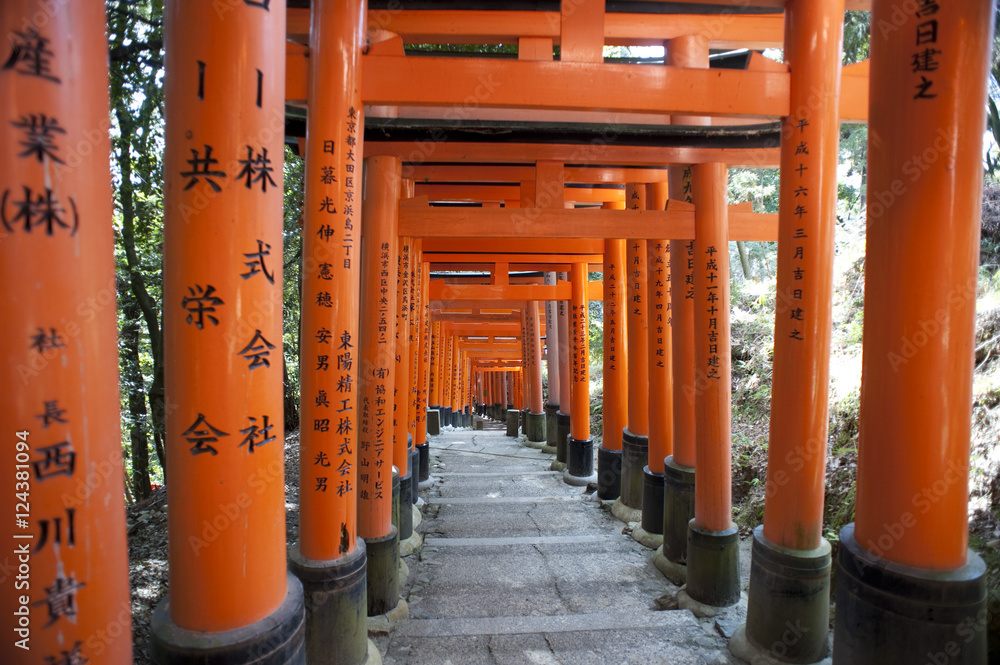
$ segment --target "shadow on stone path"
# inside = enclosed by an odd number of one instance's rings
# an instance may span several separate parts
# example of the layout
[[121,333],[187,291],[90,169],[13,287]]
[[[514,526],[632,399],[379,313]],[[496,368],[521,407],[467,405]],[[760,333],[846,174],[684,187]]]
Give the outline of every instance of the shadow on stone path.
[[422,491],[424,518],[418,529],[425,537],[423,549],[405,559],[410,573],[401,590],[409,605],[410,619],[400,622],[390,635],[376,638],[387,665],[459,665],[476,664],[525,665],[653,664],[691,665],[740,663],[726,649],[727,638],[743,619],[739,605],[721,618],[700,620],[684,610],[658,610],[656,599],[678,591],[652,564],[652,552],[631,539],[622,523],[582,489],[564,484],[559,473],[548,471],[552,456],[523,445],[523,440],[506,437],[501,424],[486,420],[486,430],[446,429],[430,440],[432,488]]

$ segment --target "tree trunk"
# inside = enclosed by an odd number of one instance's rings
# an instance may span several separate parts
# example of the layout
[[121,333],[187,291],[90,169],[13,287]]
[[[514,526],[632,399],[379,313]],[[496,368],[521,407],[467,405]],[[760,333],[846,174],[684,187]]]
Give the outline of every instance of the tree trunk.
[[123,289],[123,308],[124,322],[121,329],[122,358],[121,363],[124,382],[127,391],[132,470],[131,483],[135,500],[140,501],[150,496],[152,490],[149,472],[149,467],[146,396],[140,361],[139,334],[140,310],[133,296]]
[[751,280],[751,270],[744,241],[736,241],[738,251],[743,274],[745,280]]
[[[127,109],[117,108],[115,110],[121,131],[121,143],[118,147],[117,160],[122,177],[119,193],[122,218],[122,241],[128,272],[129,283],[134,300],[146,324],[153,361],[153,379],[149,388],[149,397],[152,425],[158,457],[166,480],[166,467],[165,452],[162,442],[165,432],[165,405],[163,340],[159,320],[159,310],[157,304],[148,292],[140,267],[140,262],[136,250],[135,227],[136,216],[134,194],[132,182],[131,140],[135,135],[135,123]],[[141,153],[145,147],[139,144],[135,149]]]

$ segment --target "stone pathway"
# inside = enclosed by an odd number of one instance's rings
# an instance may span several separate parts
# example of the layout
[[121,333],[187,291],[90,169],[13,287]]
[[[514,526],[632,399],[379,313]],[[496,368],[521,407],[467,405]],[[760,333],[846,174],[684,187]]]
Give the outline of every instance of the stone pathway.
[[583,489],[564,484],[559,473],[548,471],[552,457],[505,435],[501,424],[486,420],[486,430],[445,429],[430,441],[432,487],[422,492],[424,518],[418,529],[425,537],[423,549],[405,559],[410,573],[401,590],[409,605],[410,619],[400,622],[389,635],[376,638],[387,665],[465,665],[470,664],[529,665],[648,664],[695,665],[740,663],[726,650],[727,638],[743,619],[740,605],[716,619],[696,619],[689,611],[657,609],[678,591],[652,566],[652,553],[628,536],[626,526]]

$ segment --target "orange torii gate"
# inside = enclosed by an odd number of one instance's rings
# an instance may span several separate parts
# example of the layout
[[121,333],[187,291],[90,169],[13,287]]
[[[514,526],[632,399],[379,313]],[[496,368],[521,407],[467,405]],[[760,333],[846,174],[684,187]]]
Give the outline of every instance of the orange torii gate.
[[[556,461],[568,482],[590,477],[586,305],[593,297],[621,298],[609,281],[633,278],[606,265],[606,283],[587,282],[588,265],[620,259],[632,244],[642,305],[667,302],[640,290],[670,242],[671,270],[684,275],[693,305],[673,308],[670,375],[640,361],[642,341],[667,358],[667,337],[636,323],[622,361],[645,373],[655,401],[672,405],[672,423],[651,423],[645,384],[628,393],[637,411],[619,424],[661,438],[634,461],[663,476],[663,559],[687,573],[686,597],[711,607],[735,603],[741,589],[730,502],[728,241],[735,239],[779,240],[774,385],[765,522],[754,534],[749,609],[730,647],[743,658],[814,663],[828,656],[830,549],[822,534],[838,122],[871,120],[869,236],[856,522],[840,533],[834,663],[985,662],[985,565],[968,547],[969,412],[985,89],[994,7],[986,0],[898,3],[887,0],[753,0],[773,15],[730,14],[743,0],[702,0],[703,15],[610,12],[601,0],[563,2],[559,11],[406,10],[372,14],[363,0],[320,0],[286,9],[283,0],[167,4],[164,329],[167,358],[170,592],[152,619],[154,662],[367,663],[371,657],[365,617],[398,608],[399,473],[413,475],[408,440],[421,447],[420,416],[437,408],[456,418],[472,398],[471,372],[521,376],[540,367],[539,334],[521,335],[533,348],[481,351],[431,310],[507,308],[538,322],[538,301],[546,301],[558,379]],[[3,380],[22,388],[0,408],[14,428],[15,484],[26,484],[39,511],[12,523],[19,562],[47,580],[17,594],[14,575],[0,581],[4,608],[17,618],[39,607],[50,623],[33,631],[35,661],[128,663],[127,643],[116,639],[97,654],[88,637],[124,621],[114,613],[126,599],[113,364],[110,298],[112,206],[98,153],[108,150],[103,119],[107,115],[102,3],[82,0],[38,12],[41,3],[11,0],[0,9],[6,137],[0,180],[0,293],[13,317],[3,325]],[[281,338],[280,206],[281,137],[271,124],[296,105],[286,131],[307,159],[303,249],[303,417],[300,540],[285,549],[280,375],[268,357]],[[444,267],[488,238],[495,255],[540,253],[533,284],[509,277],[511,262],[495,261],[486,285],[432,281],[423,251]],[[727,166],[782,166],[781,213],[767,220],[726,205]],[[873,40],[871,66],[839,66],[843,10],[871,9],[873,26],[892,26]],[[408,57],[403,44],[412,43],[519,43],[518,59]],[[674,198],[655,210],[567,209],[565,204],[615,204],[664,181],[683,189],[689,179],[693,202]],[[741,70],[699,66],[697,49],[782,47],[784,64],[751,55]],[[650,68],[603,61],[604,45],[665,43],[668,64]],[[540,386],[492,385],[493,406],[540,406]],[[432,196],[488,202],[482,209],[427,206]],[[73,511],[58,504],[82,481],[88,494]],[[923,156],[927,172],[907,181],[914,153]],[[5,643],[4,659],[20,663],[27,648]],[[444,135],[451,112],[469,125]],[[623,494],[636,486],[632,468],[622,471]],[[16,495],[4,504],[16,515],[26,500]],[[71,166],[68,145],[87,145]],[[899,352],[920,335],[919,354]],[[792,620],[802,635],[786,638]]]

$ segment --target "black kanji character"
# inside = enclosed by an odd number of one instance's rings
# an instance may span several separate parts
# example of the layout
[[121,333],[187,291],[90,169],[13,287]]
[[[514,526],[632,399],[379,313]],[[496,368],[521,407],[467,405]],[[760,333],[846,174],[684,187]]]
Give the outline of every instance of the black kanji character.
[[36,479],[41,481],[56,475],[63,474],[70,477],[74,474],[75,464],[75,452],[67,440],[53,445],[37,449],[36,452],[43,455],[43,459],[32,462]]
[[58,408],[58,400],[44,401],[45,413],[35,416],[38,419],[42,420],[42,425],[43,429],[47,428],[52,422],[56,422],[66,424],[67,422],[63,417],[67,410]]
[[73,198],[69,197],[73,217],[72,224],[68,223],[64,218],[66,211],[58,199],[53,196],[53,191],[46,186],[44,194],[40,193],[35,197],[31,188],[27,186],[22,186],[24,197],[21,201],[12,202],[16,213],[12,218],[7,215],[7,201],[10,195],[10,190],[5,190],[0,205],[0,221],[9,232],[13,232],[12,226],[24,219],[24,232],[30,232],[33,228],[44,225],[48,236],[53,236],[56,226],[72,231],[70,235],[75,235],[79,225],[79,215]]
[[270,283],[274,285],[274,280],[273,273],[269,272],[265,263],[265,257],[270,255],[271,245],[257,239],[258,249],[257,253],[244,253],[243,256],[249,260],[243,264],[250,270],[240,275],[244,280],[248,279],[254,275],[259,273],[263,274]]
[[254,184],[261,183],[262,192],[266,193],[269,182],[272,187],[277,187],[271,175],[274,169],[268,156],[267,148],[262,148],[261,152],[256,154],[251,146],[247,145],[247,159],[238,161],[243,167],[236,179],[245,178],[245,185],[247,189],[252,189]]
[[252,370],[262,366],[269,367],[270,365],[268,358],[270,351],[277,347],[264,338],[260,330],[258,329],[251,340],[238,354],[244,357],[246,360],[251,361],[248,369]]
[[49,328],[49,334],[46,334],[43,328],[37,327],[38,332],[31,336],[31,341],[29,348],[35,349],[40,353],[51,349],[64,348],[65,344],[54,328]]
[[205,153],[205,157],[200,157],[197,149],[190,149],[193,157],[187,161],[192,167],[190,171],[180,172],[179,176],[190,179],[184,189],[185,191],[190,189],[200,182],[200,177],[204,177],[206,181],[212,188],[217,193],[221,191],[221,187],[215,182],[214,178],[225,178],[227,174],[223,171],[209,170],[219,162],[212,156],[212,147],[204,143]]
[[13,69],[20,74],[34,76],[57,83],[61,83],[60,79],[52,74],[51,67],[51,59],[54,54],[48,47],[51,40],[42,36],[35,27],[30,27],[21,32],[15,31],[9,34],[13,43],[12,52],[2,69]]
[[[47,519],[39,520],[40,532],[39,541],[34,550],[35,554],[39,552],[47,545],[49,539],[50,523],[52,524],[53,537],[52,542],[57,545],[62,545],[62,517],[52,518],[51,521]],[[66,521],[67,547],[75,547],[75,509],[71,508],[66,508]]]
[[229,436],[229,434],[220,430],[209,424],[205,418],[204,414],[199,413],[195,422],[186,430],[181,434],[187,441],[192,444],[190,451],[192,455],[196,455],[207,452],[214,456],[218,454],[217,449],[208,444],[212,442],[217,442],[219,437],[225,436]]
[[204,329],[206,316],[215,326],[219,325],[219,320],[212,313],[216,311],[214,307],[225,304],[221,299],[214,295],[215,287],[211,285],[203,287],[197,284],[193,287],[188,287],[188,291],[192,295],[183,297],[182,302],[182,307],[189,312],[186,318],[188,324],[194,323],[199,330]]
[[26,149],[17,155],[20,157],[35,156],[40,164],[47,157],[61,164],[65,163],[55,153],[57,147],[54,142],[53,133],[66,134],[65,129],[61,127],[56,119],[49,117],[45,114],[30,114],[22,117],[17,121],[10,121],[14,127],[24,130],[26,137],[19,143]]
[[47,597],[34,603],[33,606],[48,605],[49,621],[45,627],[51,626],[60,618],[64,616],[68,617],[72,620],[76,617],[77,611],[75,600],[76,592],[85,586],[85,583],[78,583],[74,577],[66,578],[60,570],[53,584],[45,589]]
[[[251,424],[246,428],[239,431],[246,436],[238,447],[248,446],[248,452],[252,454],[255,450],[255,448],[276,440],[276,436],[268,436],[275,426],[268,423],[269,415],[262,416],[263,426],[259,428],[256,424],[257,419],[253,417],[248,417]],[[260,437],[261,441],[257,441],[258,437]]]

